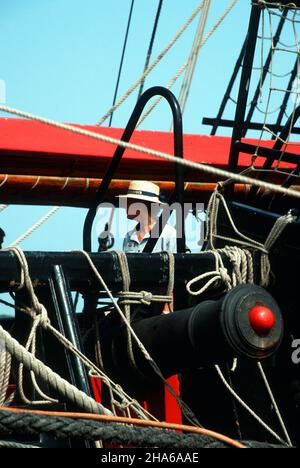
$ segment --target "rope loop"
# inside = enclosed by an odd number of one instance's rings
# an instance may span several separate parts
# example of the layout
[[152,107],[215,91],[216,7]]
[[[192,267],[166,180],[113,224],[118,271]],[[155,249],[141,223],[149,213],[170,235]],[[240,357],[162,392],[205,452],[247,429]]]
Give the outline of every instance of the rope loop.
[[149,306],[151,304],[153,296],[151,292],[143,291],[140,292],[141,296],[140,302],[145,305]]

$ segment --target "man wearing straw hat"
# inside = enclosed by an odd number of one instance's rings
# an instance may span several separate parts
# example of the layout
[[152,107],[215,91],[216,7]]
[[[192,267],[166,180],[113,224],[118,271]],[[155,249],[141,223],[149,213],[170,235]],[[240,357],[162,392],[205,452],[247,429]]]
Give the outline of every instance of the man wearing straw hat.
[[[163,204],[160,199],[160,187],[153,183],[146,181],[134,181],[130,183],[127,194],[118,197],[122,199],[127,199],[127,217],[131,220],[137,220],[137,226],[132,230],[128,232],[124,240],[123,249],[126,253],[135,253],[143,251],[150,237],[158,234],[157,225],[158,216],[160,209]],[[168,251],[174,253],[176,252],[176,230],[171,226],[166,224],[154,247],[153,252],[157,252]]]

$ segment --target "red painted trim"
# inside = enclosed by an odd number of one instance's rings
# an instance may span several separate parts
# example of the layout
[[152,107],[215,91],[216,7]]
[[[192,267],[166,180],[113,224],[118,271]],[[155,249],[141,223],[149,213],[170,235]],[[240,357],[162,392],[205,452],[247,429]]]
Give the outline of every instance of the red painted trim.
[[[178,402],[175,398],[170,392],[166,386],[165,389],[165,421],[171,423],[182,424],[182,413]],[[180,384],[177,374],[168,379],[168,382],[175,392],[176,396],[180,396]]]
[[[58,175],[95,175],[95,170],[101,176],[116,148],[109,144],[32,121],[28,120],[8,118],[0,118],[0,159],[2,172],[15,173],[34,173]],[[214,136],[184,135],[184,154],[186,159],[198,162],[204,162],[219,167],[226,167],[229,153],[231,139],[227,137]],[[172,133],[135,130],[131,142],[133,143],[171,154],[173,153],[173,137]],[[127,149],[125,153],[123,163],[124,167],[131,171],[137,164],[146,163],[148,169],[162,171],[171,166],[168,162]],[[123,129],[75,125],[86,129],[120,139]],[[250,164],[250,155],[245,155],[240,158],[239,164],[242,168]],[[291,144],[288,149],[300,155],[300,147]],[[264,145],[271,148],[274,142],[266,141]],[[244,140],[249,143],[257,144],[257,140]]]
[[93,394],[96,401],[97,402],[101,403],[102,401],[102,382],[100,378],[96,377],[91,377],[91,382]]

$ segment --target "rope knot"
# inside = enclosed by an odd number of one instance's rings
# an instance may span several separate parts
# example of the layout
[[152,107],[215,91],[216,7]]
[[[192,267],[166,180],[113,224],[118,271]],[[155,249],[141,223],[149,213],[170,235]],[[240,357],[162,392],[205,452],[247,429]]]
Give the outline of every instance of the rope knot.
[[141,300],[140,298],[141,303],[148,306],[151,305],[152,300],[153,296],[151,292],[146,291],[142,291],[140,292],[141,296]]
[[40,325],[45,328],[49,325],[50,322],[47,311],[44,305],[39,303],[37,309],[38,314],[36,318],[39,322]]
[[220,267],[219,269],[219,273],[221,281],[227,285],[231,284],[231,278],[229,274],[227,269],[224,267]]

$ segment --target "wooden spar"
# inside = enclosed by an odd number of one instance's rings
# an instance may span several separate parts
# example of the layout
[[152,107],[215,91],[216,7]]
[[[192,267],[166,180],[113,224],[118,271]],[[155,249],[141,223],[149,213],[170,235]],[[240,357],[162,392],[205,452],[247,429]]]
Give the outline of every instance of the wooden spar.
[[[31,175],[44,175],[58,177],[78,177],[99,178],[103,177],[116,147],[106,143],[42,124],[38,122],[22,119],[0,118],[0,159],[2,172],[6,174]],[[128,149],[125,153],[115,178],[131,180],[133,177],[151,180],[169,181],[174,179],[174,169],[172,163]],[[220,168],[227,168],[231,139],[227,137],[191,135],[184,135],[184,158],[196,162],[202,162]],[[173,155],[173,134],[165,132],[141,131],[136,129],[130,142],[135,144]],[[188,169],[184,172],[186,180],[192,182],[216,182],[211,176],[198,171]],[[120,129],[91,126],[78,126],[115,138],[120,138],[124,130]],[[242,155],[239,159],[239,167],[240,171],[251,165],[251,155]],[[290,144],[287,149],[300,155],[300,147]],[[272,147],[273,141],[265,141],[263,146]],[[246,143],[257,145],[257,141],[246,139]]]
[[[0,158],[2,174],[0,178],[0,203],[59,205],[68,206],[89,207],[94,198],[101,180],[107,169],[115,150],[114,146],[100,141],[78,135],[29,120],[6,118],[0,118]],[[117,194],[125,193],[131,179],[157,180],[167,197],[174,187],[174,165],[169,162],[127,149],[109,190],[108,200],[112,201]],[[190,135],[184,135],[184,157],[188,160],[205,163],[226,170],[231,139],[226,137]],[[187,201],[206,201],[218,180],[212,176],[195,170],[185,169],[185,180],[188,184],[185,196]],[[138,145],[173,154],[173,133],[135,130],[131,142]],[[123,129],[88,126],[79,126],[115,138],[121,138]],[[240,172],[251,164],[251,155],[242,155],[239,159]],[[277,172],[270,174],[269,181],[282,184],[282,176]],[[248,192],[244,185],[236,185],[236,192],[241,195]],[[300,154],[300,146],[290,144],[290,150]],[[273,141],[264,142],[265,147],[272,147]],[[245,140],[245,142],[258,144],[253,140]],[[290,169],[290,165],[283,163],[285,168]],[[259,159],[264,163],[264,158]]]
[[[41,176],[32,176],[0,174],[0,203],[7,204],[30,204],[68,206],[85,207],[89,207],[95,196],[102,179],[88,178],[73,178]],[[185,193],[185,198],[186,202],[206,202],[214,189],[216,188],[216,183],[201,182],[200,183],[191,182],[186,184]],[[108,194],[107,201],[114,203],[117,195],[124,193],[128,190],[129,181],[123,180],[113,180]],[[158,181],[153,181],[160,186],[162,192],[168,197],[172,192],[174,188],[174,182]],[[237,197],[244,198],[249,191],[249,187],[242,184],[235,184],[235,192]]]

